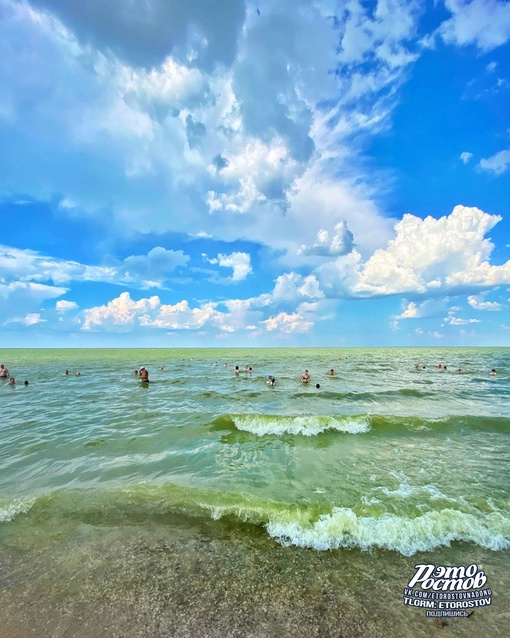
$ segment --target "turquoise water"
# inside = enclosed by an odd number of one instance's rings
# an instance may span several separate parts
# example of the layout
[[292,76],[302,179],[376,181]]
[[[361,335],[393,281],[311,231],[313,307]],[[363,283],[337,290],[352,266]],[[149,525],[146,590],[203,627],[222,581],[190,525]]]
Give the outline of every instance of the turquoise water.
[[[450,565],[485,551],[494,565],[492,579],[504,578],[510,545],[509,458],[510,410],[510,349],[334,349],[152,350],[6,350],[2,360],[18,382],[15,388],[0,380],[2,411],[0,461],[0,548],[39,552],[52,537],[69,538],[84,526],[108,526],[121,532],[133,525],[164,527],[166,516],[242,524],[244,533],[264,533],[274,545],[336,552],[361,551],[385,560],[425,554],[432,563],[441,548],[448,548]],[[132,372],[143,364],[150,372],[150,384],[143,387]],[[307,386],[300,384],[300,373],[309,368],[312,382]],[[268,374],[278,378],[274,388],[265,384]],[[251,365],[253,373],[241,371]],[[448,370],[437,370],[441,362]]]

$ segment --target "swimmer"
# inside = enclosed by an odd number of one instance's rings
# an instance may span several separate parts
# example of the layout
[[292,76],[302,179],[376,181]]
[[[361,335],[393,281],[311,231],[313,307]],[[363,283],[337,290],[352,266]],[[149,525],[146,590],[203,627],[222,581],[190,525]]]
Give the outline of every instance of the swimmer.
[[69,371],[70,370],[66,369],[64,374],[66,375],[64,376],[68,376],[69,375]]
[[77,378],[78,377],[82,375],[81,374],[78,370],[76,373]]
[[320,387],[321,387],[319,383],[317,383],[315,387],[317,388],[315,389],[320,389]]
[[149,381],[149,375],[148,371],[145,367],[141,367],[139,373],[139,377],[141,382],[148,383]]
[[335,375],[335,373],[334,369],[330,369],[328,373],[328,375],[333,376]]
[[276,379],[270,375],[269,375],[266,383],[269,385],[274,386],[276,382]]
[[301,382],[304,384],[308,384],[310,380],[310,375],[308,370],[306,368],[301,376]]
[[238,376],[240,371],[239,368],[239,366],[236,366],[235,369],[235,375]]
[[491,376],[496,376],[496,374],[497,374],[495,369],[492,369],[490,373]]
[[139,373],[137,369],[134,370],[134,375],[137,376],[138,376]]
[[1,364],[0,367],[0,378],[9,378],[9,373],[8,369],[3,365],[5,364]]
[[29,381],[27,380],[24,381],[24,386],[28,386],[29,385]]
[[15,385],[16,383],[14,376],[13,378],[12,376],[9,380],[9,385]]

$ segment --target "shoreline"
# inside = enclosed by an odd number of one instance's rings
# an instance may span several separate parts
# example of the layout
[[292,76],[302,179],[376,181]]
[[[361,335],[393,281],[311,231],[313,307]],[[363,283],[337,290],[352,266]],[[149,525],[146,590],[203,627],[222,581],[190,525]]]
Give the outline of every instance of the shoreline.
[[[410,557],[383,551],[339,550],[322,552],[283,546],[268,538],[264,530],[251,525],[176,516],[172,524],[107,528],[79,525],[71,536],[62,539],[56,535],[45,545],[43,529],[34,544],[11,542],[6,554],[6,576],[0,582],[0,606],[3,610],[0,632],[11,638],[99,638],[103,636],[133,638],[291,638],[329,637],[334,638],[425,638],[438,630],[438,623],[420,610],[403,607],[402,591],[413,572],[413,565],[422,560],[435,561],[488,561],[495,566],[507,552],[491,552],[466,544]],[[467,618],[447,619],[447,625],[456,636],[497,635],[505,628],[504,610],[508,608],[508,590],[499,588],[488,565],[489,580],[496,595],[492,606]]]

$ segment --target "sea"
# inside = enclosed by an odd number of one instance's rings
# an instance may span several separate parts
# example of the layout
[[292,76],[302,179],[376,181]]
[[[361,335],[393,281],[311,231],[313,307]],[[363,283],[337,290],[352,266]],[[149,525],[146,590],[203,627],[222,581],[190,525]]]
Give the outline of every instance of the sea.
[[[1,636],[243,636],[434,636],[442,630],[456,636],[510,636],[510,348],[351,349],[345,348],[211,349],[4,349],[0,356],[17,384],[0,379],[0,630]],[[454,566],[460,576],[480,575],[463,585],[459,596],[437,586],[441,568]],[[408,585],[422,564],[435,570],[436,589]],[[151,381],[143,385],[135,372],[144,366]],[[310,370],[310,384],[299,380],[304,369]]]

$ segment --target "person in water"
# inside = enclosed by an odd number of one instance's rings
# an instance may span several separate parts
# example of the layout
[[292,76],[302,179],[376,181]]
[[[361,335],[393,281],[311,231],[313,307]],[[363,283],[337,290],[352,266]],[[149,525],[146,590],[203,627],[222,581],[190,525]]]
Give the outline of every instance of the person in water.
[[497,374],[495,369],[492,369],[490,373],[491,376],[496,376],[496,374]]
[[328,373],[330,376],[334,376],[335,374],[335,373],[334,369],[330,369]]
[[301,382],[305,384],[308,384],[310,380],[310,375],[308,370],[306,368],[301,376]]
[[139,375],[140,381],[149,383],[149,375],[148,371],[145,367],[141,367],[139,373]]
[[8,369],[3,365],[5,364],[1,364],[0,367],[0,378],[9,378],[9,373]]
[[9,385],[15,385],[16,383],[14,376],[13,378],[12,376],[9,380]]
[[269,375],[266,383],[269,385],[274,386],[276,382],[276,380],[273,376]]

